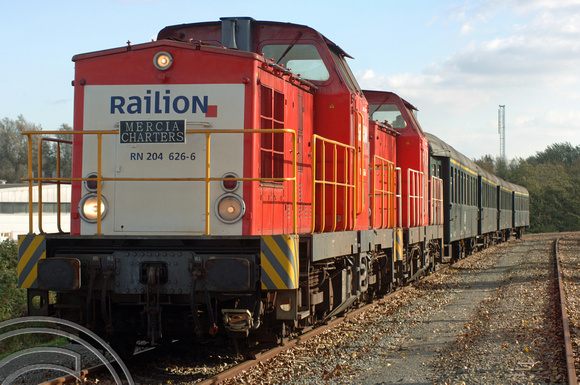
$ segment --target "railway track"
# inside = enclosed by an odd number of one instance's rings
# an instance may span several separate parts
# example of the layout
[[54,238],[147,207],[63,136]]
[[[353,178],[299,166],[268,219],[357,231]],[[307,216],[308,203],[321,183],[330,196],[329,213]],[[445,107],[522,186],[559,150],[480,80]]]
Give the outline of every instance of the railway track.
[[[523,241],[511,242],[490,248],[444,268],[407,288],[394,292],[377,304],[364,307],[271,350],[257,354],[254,359],[238,363],[222,354],[214,363],[205,363],[206,367],[216,366],[217,370],[208,370],[203,380],[203,366],[190,367],[195,356],[182,357],[190,363],[173,362],[181,353],[174,354],[163,363],[146,362],[143,367],[156,368],[168,375],[164,377],[152,372],[134,372],[136,384],[153,382],[194,384],[274,383],[305,384],[315,382],[372,384],[383,381],[396,381],[397,376],[418,381],[422,378],[437,384],[460,383],[512,383],[522,381],[529,383],[565,383],[576,384],[572,378],[571,353],[564,354],[560,343],[577,341],[576,327],[580,317],[575,295],[568,297],[567,306],[554,311],[557,302],[555,294],[540,298],[537,294],[560,291],[552,281],[556,268],[547,268],[554,259],[555,236],[532,236]],[[576,284],[580,285],[580,233],[574,239],[564,238],[558,242],[561,270],[560,279],[564,284],[564,292],[577,292]],[[553,335],[561,330],[561,310],[569,316],[570,338],[557,338]],[[442,364],[417,360],[419,352]],[[426,353],[422,338],[425,344],[437,346],[433,351]],[[460,314],[456,311],[471,304],[471,308]],[[472,295],[478,290],[482,293],[478,299]],[[95,383],[90,374],[87,383]],[[438,326],[438,316],[445,327]]]
[[568,384],[575,385],[578,383],[575,362],[579,361],[578,344],[573,342],[571,329],[574,329],[574,335],[578,336],[578,330],[575,324],[580,316],[580,310],[576,304],[577,292],[577,287],[580,283],[580,275],[578,271],[580,267],[580,237],[577,235],[569,235],[568,237],[558,238],[554,243],[554,250],[558,279],[559,294],[561,311],[567,374],[568,378]]

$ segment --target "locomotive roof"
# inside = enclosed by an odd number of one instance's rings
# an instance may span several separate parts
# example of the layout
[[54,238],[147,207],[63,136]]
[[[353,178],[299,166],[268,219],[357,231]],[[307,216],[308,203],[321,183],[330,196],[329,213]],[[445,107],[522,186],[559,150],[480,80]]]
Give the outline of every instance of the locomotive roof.
[[378,103],[380,104],[384,104],[394,99],[400,99],[407,108],[411,110],[418,111],[418,109],[406,100],[402,98],[395,93],[387,91],[369,90],[363,90],[363,92],[370,104],[374,104]]
[[[310,27],[298,24],[284,22],[264,21],[260,21],[247,17],[240,17],[239,20],[250,20],[253,30],[259,35],[260,30],[265,29],[271,29],[264,36],[264,40],[282,39],[310,39],[321,40],[331,47],[340,55],[352,58],[336,44],[317,31]],[[194,40],[223,47],[222,40],[222,31],[223,20],[235,19],[237,18],[222,18],[222,21],[201,22],[176,25],[164,27],[158,34],[157,40],[168,39],[184,41]],[[254,42],[253,50],[255,51],[257,44]],[[297,31],[302,34],[297,35]]]

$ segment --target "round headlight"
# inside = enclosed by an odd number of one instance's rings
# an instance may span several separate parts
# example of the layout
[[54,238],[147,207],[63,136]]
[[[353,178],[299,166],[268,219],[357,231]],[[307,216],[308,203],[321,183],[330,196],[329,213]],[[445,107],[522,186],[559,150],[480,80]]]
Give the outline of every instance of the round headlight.
[[[85,178],[88,179],[95,179],[93,180],[86,180],[84,181],[84,185],[87,190],[92,192],[96,192],[98,187],[97,178],[97,173],[93,172],[88,174]],[[102,187],[102,183],[101,181],[101,185]]]
[[[90,223],[94,223],[97,222],[98,210],[98,203],[97,194],[92,193],[84,196],[79,203],[79,213],[83,220]],[[101,203],[100,207],[101,215],[101,220],[105,217],[108,207],[107,202],[105,198],[101,196]]]
[[221,181],[221,185],[222,189],[228,192],[232,192],[236,190],[239,186],[239,181],[238,181],[234,179],[240,178],[234,173],[227,173],[221,178],[228,178],[225,180]]
[[222,222],[227,223],[234,223],[238,221],[244,215],[245,211],[245,204],[243,200],[238,195],[229,193],[221,196],[217,199],[215,206],[215,212],[217,216]]
[[153,60],[155,67],[161,70],[167,70],[171,66],[173,59],[171,55],[167,52],[161,51],[163,52],[158,52],[155,56]]

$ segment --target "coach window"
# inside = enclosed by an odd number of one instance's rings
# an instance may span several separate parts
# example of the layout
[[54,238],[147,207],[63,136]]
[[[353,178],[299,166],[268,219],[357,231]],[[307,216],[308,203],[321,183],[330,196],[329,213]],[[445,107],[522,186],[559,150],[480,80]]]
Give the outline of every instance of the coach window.
[[468,205],[472,205],[472,178],[468,173],[467,175],[467,203]]
[[468,185],[468,175],[465,173],[463,173],[464,191],[464,197],[463,201],[465,205],[469,204],[468,199],[469,194]]
[[468,175],[465,173],[463,173],[464,189],[464,204],[469,204],[468,199],[469,192],[468,187]]
[[468,205],[471,205],[471,176],[468,175],[470,174],[465,174],[465,188],[466,188],[465,192],[465,196],[466,202],[464,202]]
[[459,203],[459,174],[457,169],[455,169],[454,172],[454,177],[455,189],[454,187],[455,193],[454,191],[455,196],[454,201],[455,203]]
[[482,207],[489,207],[488,204],[488,196],[489,198],[488,190],[488,186],[484,183],[482,181],[482,203]]
[[458,171],[456,168],[454,171],[454,179],[455,189],[454,187],[455,193],[454,191],[455,196],[454,201],[455,203],[459,203],[459,184]]
[[472,179],[471,175],[468,174],[467,177],[467,184],[468,194],[467,198],[468,200],[467,204],[471,206],[473,204],[472,193],[473,190],[472,185]]
[[473,205],[476,206],[477,206],[477,197],[478,181],[476,177],[473,177]]
[[460,189],[460,202],[461,204],[465,204],[465,174],[462,172],[460,172],[460,178],[461,182]]
[[310,44],[297,44],[293,45],[265,45],[261,50],[265,58],[272,59],[277,64],[282,65],[292,72],[300,76],[305,79],[316,81],[327,81],[330,77],[328,70],[315,46]]
[[459,199],[459,203],[464,204],[464,176],[463,172],[460,171],[459,174],[460,186]]
[[472,205],[475,206],[477,205],[477,179],[474,177],[472,177]]
[[464,204],[468,204],[468,193],[469,195],[468,186],[468,176],[464,171],[463,176],[463,181],[464,187],[463,192],[464,196],[463,201]]
[[475,205],[475,181],[472,175],[470,178],[470,200],[471,200],[470,204],[473,206]]
[[463,172],[460,173],[461,177],[461,203],[464,204],[466,203],[466,191],[465,186],[466,188],[465,179],[465,173]]

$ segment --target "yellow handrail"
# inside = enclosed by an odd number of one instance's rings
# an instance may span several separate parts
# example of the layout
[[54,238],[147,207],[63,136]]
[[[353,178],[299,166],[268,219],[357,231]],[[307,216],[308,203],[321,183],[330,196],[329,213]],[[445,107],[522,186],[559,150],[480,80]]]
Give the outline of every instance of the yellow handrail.
[[363,168],[365,163],[364,158],[365,153],[364,150],[365,143],[364,142],[364,117],[362,113],[358,111],[355,111],[356,141],[356,155],[355,159],[356,181],[356,198],[355,202],[356,206],[355,212],[361,215],[363,207],[363,199],[364,189],[362,188],[364,183],[364,172]]
[[[408,169],[407,178],[407,227],[413,227],[421,225],[424,205],[423,177],[424,177],[423,172],[411,169]],[[413,215],[411,215],[411,211],[413,211]]]
[[[29,183],[29,233],[33,232],[34,225],[33,214],[33,186],[36,181],[41,188],[42,183],[56,182],[95,181],[95,178],[64,178],[59,176],[55,178],[42,177],[42,173],[37,177],[33,178],[33,158],[32,135],[97,135],[97,174],[96,178],[97,186],[97,235],[102,235],[101,226],[101,210],[102,196],[101,185],[103,181],[159,181],[170,182],[174,181],[205,182],[205,210],[206,218],[205,235],[210,235],[210,182],[223,181],[238,181],[281,182],[288,181],[292,182],[292,195],[293,223],[292,232],[297,234],[297,137],[296,132],[290,129],[254,129],[250,130],[240,129],[204,129],[200,130],[186,130],[186,134],[206,134],[206,165],[205,176],[196,178],[128,178],[106,177],[102,176],[102,135],[118,135],[120,130],[71,131],[26,131],[21,134],[28,136],[28,157],[29,163],[28,178],[22,178]],[[211,134],[261,134],[263,133],[275,133],[290,134],[292,138],[292,176],[280,178],[218,178],[210,176],[210,164]],[[39,169],[42,170],[42,153],[40,149],[39,160]],[[42,233],[42,217],[39,215],[39,229]],[[39,202],[39,210],[43,204]],[[41,200],[41,194],[38,199]]]
[[[372,185],[371,218],[371,224],[373,228],[391,228],[395,226],[395,212],[396,214],[395,199],[396,194],[395,187],[395,166],[393,162],[379,156],[373,156],[372,169],[373,174]],[[380,224],[377,226],[375,215],[378,210],[380,213]],[[380,205],[376,204],[378,193],[380,196]],[[386,221],[384,216],[387,216]]]
[[[331,226],[331,231],[335,231],[337,226],[338,204],[338,191],[340,187],[344,192],[344,205],[343,209],[344,221],[343,230],[353,229],[356,225],[355,204],[357,194],[357,190],[355,170],[352,170],[349,166],[354,160],[356,163],[356,151],[355,147],[336,141],[324,138],[314,134],[313,139],[312,182],[312,204],[313,210],[311,232],[325,231],[326,225],[327,204],[326,201],[326,187],[331,185],[333,198],[330,209],[333,219]],[[333,172],[330,180],[326,174],[326,165],[327,162],[331,162],[330,167]],[[342,169],[339,170],[338,151],[341,148],[343,155]],[[318,204],[316,200],[316,189],[319,185],[321,190],[320,197],[322,203]],[[326,146],[332,147],[332,159],[327,159],[326,154]],[[316,227],[316,220],[317,208],[320,214],[320,226]],[[344,172],[343,177],[345,182],[338,182],[339,171]],[[317,180],[317,171],[319,160],[321,164],[320,176]],[[320,141],[322,156],[318,157],[318,147]]]
[[[41,176],[43,172],[42,167],[43,154],[42,156],[43,146],[43,142],[52,142],[57,143],[56,168],[57,176],[59,179],[61,175],[61,166],[60,162],[61,150],[61,144],[63,143],[72,145],[72,141],[68,141],[54,138],[50,138],[40,137],[38,143],[38,175]],[[44,233],[42,226],[42,215],[43,211],[42,202],[42,186],[43,180],[38,180],[38,206],[39,228],[39,233]],[[61,192],[60,188],[61,182],[57,180],[57,191],[56,189],[57,197],[57,228],[60,233],[64,232],[61,225]],[[33,204],[32,193],[29,196],[29,204]],[[31,231],[30,227],[29,231]]]

